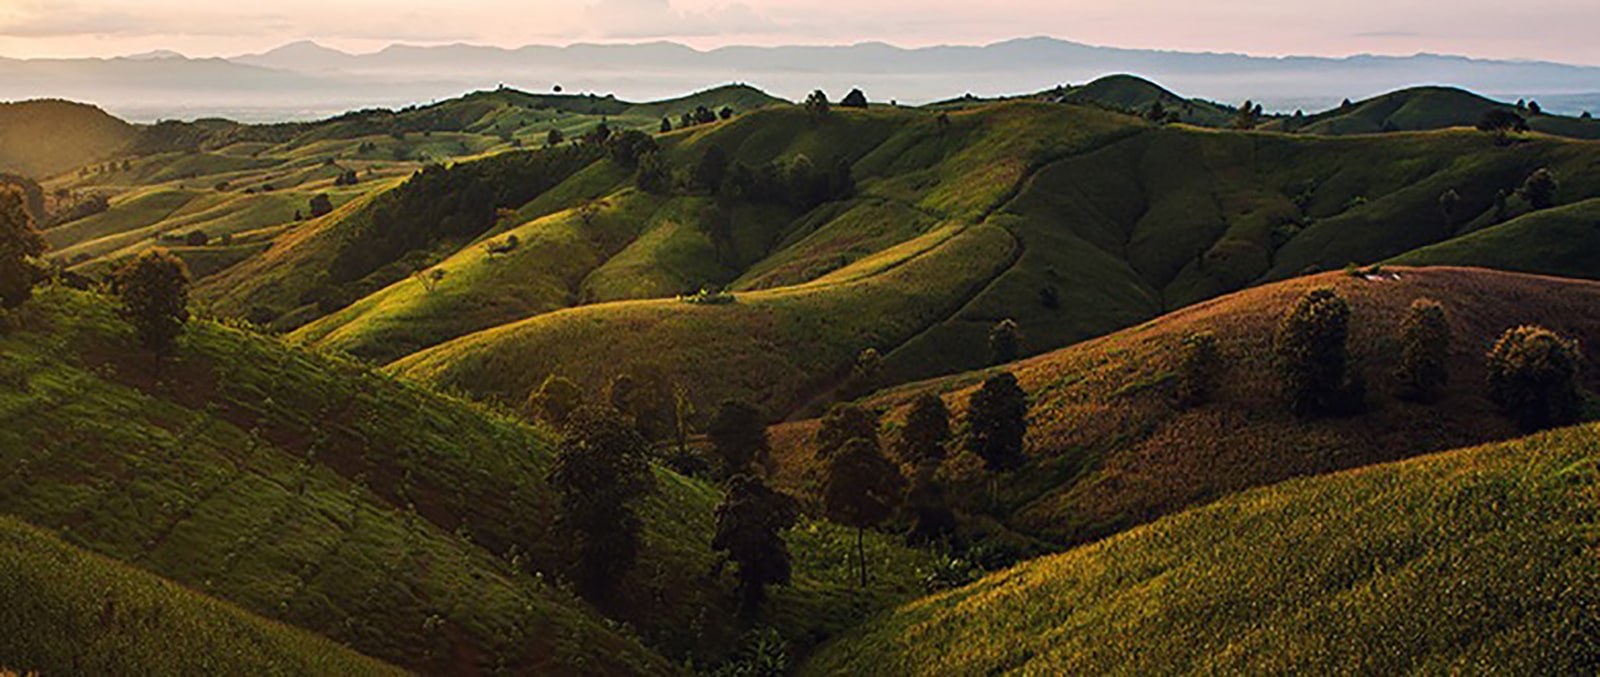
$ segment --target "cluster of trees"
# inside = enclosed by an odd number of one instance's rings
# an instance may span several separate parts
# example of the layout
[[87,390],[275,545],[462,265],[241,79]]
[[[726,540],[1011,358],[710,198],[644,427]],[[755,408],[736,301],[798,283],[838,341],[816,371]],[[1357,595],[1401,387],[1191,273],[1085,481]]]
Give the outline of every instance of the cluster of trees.
[[1235,129],[1247,130],[1256,128],[1265,117],[1264,106],[1248,100],[1238,108],[1232,123]]
[[[1495,195],[1492,207],[1492,217],[1497,224],[1511,217],[1510,197],[1517,195],[1533,210],[1549,209],[1557,205],[1560,182],[1550,168],[1540,168],[1531,173],[1513,190],[1500,189]],[[1463,198],[1455,189],[1448,189],[1437,198],[1440,214],[1447,227],[1455,227],[1462,217],[1471,215],[1462,213],[1460,208]]]
[[13,185],[0,185],[0,309],[15,309],[31,299],[33,287],[42,279],[40,260],[48,245],[38,231],[24,191]]
[[1514,134],[1531,131],[1527,119],[1516,112],[1502,108],[1494,108],[1484,113],[1476,125],[1478,130],[1494,135],[1496,142],[1500,145],[1507,145],[1512,142]]
[[778,160],[754,166],[731,160],[720,147],[710,146],[689,168],[676,172],[659,153],[650,153],[641,157],[637,163],[636,182],[640,189],[657,194],[668,194],[679,191],[690,194],[708,195],[730,200],[787,205],[804,212],[825,203],[849,198],[855,194],[856,187],[851,164],[847,158],[840,157],[820,167],[804,154],[785,161]]
[[[687,129],[691,127],[713,123],[719,120],[730,120],[737,114],[730,106],[725,106],[718,111],[714,112],[706,106],[697,106],[694,111],[686,112],[681,115],[677,124],[677,129]],[[671,116],[662,117],[659,131],[664,134],[675,130]]]

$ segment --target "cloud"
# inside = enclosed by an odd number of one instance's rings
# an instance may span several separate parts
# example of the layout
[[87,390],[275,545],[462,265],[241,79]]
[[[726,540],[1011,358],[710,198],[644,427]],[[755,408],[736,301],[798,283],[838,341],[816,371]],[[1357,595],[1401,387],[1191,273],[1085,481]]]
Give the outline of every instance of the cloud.
[[765,33],[778,30],[782,26],[744,3],[734,3],[700,11],[687,11],[676,9],[670,0],[600,0],[585,6],[585,24],[596,28],[600,37],[624,39],[695,37]]

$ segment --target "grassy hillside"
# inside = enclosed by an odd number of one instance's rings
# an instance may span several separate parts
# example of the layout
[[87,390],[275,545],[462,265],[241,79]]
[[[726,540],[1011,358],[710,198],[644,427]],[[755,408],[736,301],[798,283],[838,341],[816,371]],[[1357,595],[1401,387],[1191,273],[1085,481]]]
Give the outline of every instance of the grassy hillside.
[[[640,562],[623,583],[610,620],[573,596],[558,579],[569,553],[567,537],[550,530],[556,496],[545,480],[553,454],[549,435],[375,373],[370,368],[284,348],[276,341],[205,322],[192,327],[175,357],[158,368],[106,301],[76,292],[52,288],[23,309],[19,328],[0,335],[0,473],[0,512],[58,532],[70,543],[132,564],[265,616],[305,628],[406,668],[428,672],[515,668],[539,672],[665,673],[670,665],[655,652],[713,663],[731,651],[740,632],[731,574],[709,576],[716,559],[709,547],[718,492],[706,484],[658,470],[658,491],[641,511],[646,527]],[[930,556],[897,546],[889,536],[871,538],[872,554],[886,574],[867,590],[857,590],[845,559],[847,532],[828,525],[808,524],[793,532],[796,586],[776,592],[767,613],[785,620],[785,633],[798,651],[914,594]]]
[[1529,674],[1585,674],[1600,666],[1600,631],[1593,612],[1600,603],[1600,569],[1593,560],[1600,543],[1592,518],[1600,503],[1600,427],[1593,426],[1249,492],[1062,555],[1028,563],[975,584],[908,604],[828,648],[807,665],[808,674],[924,674],[1439,673],[1501,671]]
[[1392,260],[1395,264],[1421,266],[1447,264],[1472,266],[1514,271],[1537,272],[1575,278],[1600,279],[1600,200],[1592,199],[1563,207],[1528,214],[1499,225],[1492,226],[1434,245],[1409,252]]
[[1268,124],[1267,129],[1313,134],[1372,134],[1381,132],[1438,130],[1455,127],[1474,127],[1489,110],[1507,110],[1524,116],[1535,131],[1578,139],[1600,139],[1600,122],[1553,115],[1537,114],[1466,91],[1448,87],[1417,87],[1390,93],[1301,119],[1284,119]]
[[137,133],[134,127],[93,106],[57,100],[40,100],[19,102],[0,102],[0,173],[16,173],[42,180],[92,163],[110,159],[131,143]]
[[[1226,296],[1084,344],[1009,366],[1031,398],[1028,469],[1006,482],[995,503],[979,506],[1026,532],[1068,545],[1086,542],[1237,491],[1304,475],[1312,475],[1512,437],[1516,430],[1488,399],[1483,355],[1504,330],[1526,323],[1541,324],[1593,346],[1600,337],[1600,319],[1591,310],[1600,300],[1600,284],[1481,270],[1445,269],[1391,269],[1397,280],[1368,281],[1338,273],[1294,280]],[[1353,306],[1351,361],[1369,381],[1371,412],[1348,419],[1304,421],[1293,416],[1281,398],[1270,345],[1279,318],[1305,290],[1333,285]],[[1397,400],[1391,377],[1398,361],[1397,326],[1414,299],[1424,297],[1444,302],[1452,324],[1451,387],[1444,400],[1431,406]],[[1187,410],[1177,407],[1173,393],[1182,338],[1196,330],[1216,333],[1226,364],[1220,393],[1211,404]],[[898,409],[920,392],[940,392],[959,415],[985,371],[893,389],[872,399],[875,405]],[[812,466],[810,422],[783,427],[774,432],[783,479],[796,489]],[[1591,390],[1600,385],[1595,369],[1585,372]],[[976,482],[981,489],[983,479],[955,475],[955,483]]]
[[1108,106],[1114,109],[1139,114],[1148,113],[1157,102],[1169,113],[1175,114],[1180,122],[1206,127],[1227,127],[1232,121],[1235,111],[1214,103],[1183,98],[1157,84],[1133,75],[1110,75],[1078,87],[1070,88],[1051,98],[1067,103]]
[[44,532],[9,518],[0,517],[0,620],[0,651],[5,668],[31,673],[148,674],[242,672],[257,674],[311,673],[361,675],[402,674],[400,670],[357,654],[331,641],[250,614],[124,564],[85,553]]

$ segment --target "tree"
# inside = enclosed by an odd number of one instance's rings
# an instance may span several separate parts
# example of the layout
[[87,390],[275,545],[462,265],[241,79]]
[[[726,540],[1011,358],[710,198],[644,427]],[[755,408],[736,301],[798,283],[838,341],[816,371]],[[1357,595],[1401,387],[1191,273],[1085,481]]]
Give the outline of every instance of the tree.
[[1022,338],[1019,326],[1012,319],[1005,319],[993,326],[989,332],[988,341],[991,353],[991,364],[1006,364],[1017,360],[1020,354]]
[[32,297],[32,290],[38,279],[38,270],[33,260],[43,255],[47,248],[46,242],[38,231],[24,191],[13,185],[0,185],[0,307],[8,309],[19,307]]
[[144,347],[153,351],[158,357],[168,352],[189,318],[188,306],[190,283],[189,273],[183,262],[163,249],[155,248],[143,253],[125,265],[118,273],[115,280],[115,289],[122,302],[124,314],[134,326]]
[[867,394],[876,388],[883,368],[883,358],[876,348],[866,348],[859,353],[852,367],[851,373],[844,386],[843,391],[846,398],[853,399]]
[[1253,129],[1259,125],[1264,112],[1263,107],[1251,101],[1247,100],[1237,111],[1233,121],[1233,128],[1244,130]]
[[325,194],[318,194],[311,198],[309,203],[309,207],[311,218],[318,218],[331,213],[334,209],[331,199]]
[[1440,197],[1438,202],[1441,215],[1447,228],[1453,228],[1455,224],[1455,218],[1461,199],[1460,195],[1453,189],[1447,189]]
[[1476,125],[1477,129],[1493,135],[1498,145],[1509,145],[1513,133],[1528,132],[1530,128],[1526,119],[1513,111],[1502,108],[1495,108],[1485,112]]
[[814,118],[820,118],[830,113],[830,104],[826,93],[819,89],[812,92],[807,98],[804,103],[804,107],[809,114]]
[[719,119],[726,121],[735,117],[736,113],[730,106],[723,106],[718,113]]
[[1452,335],[1443,305],[1431,299],[1416,299],[1399,327],[1399,340],[1402,348],[1401,361],[1395,375],[1401,398],[1416,401],[1431,401],[1436,399],[1441,389],[1449,381],[1448,356]]
[[864,109],[868,107],[869,103],[863,91],[858,88],[852,90],[839,102],[839,106],[843,108],[855,108]]
[[584,406],[586,399],[583,390],[574,382],[569,379],[551,374],[546,378],[538,389],[531,393],[527,401],[527,411],[534,420],[540,421],[558,429],[566,425],[572,414]]
[[720,187],[726,174],[728,166],[728,159],[725,153],[717,146],[713,145],[704,153],[691,171],[691,181],[695,188],[707,194],[715,194]]
[[765,586],[789,584],[792,572],[791,558],[782,532],[794,526],[800,514],[798,503],[791,497],[767,487],[759,478],[742,474],[732,478],[725,487],[725,499],[716,509],[716,526],[712,546],[714,551],[725,553],[724,563],[730,561],[737,565],[736,576],[738,580],[742,614],[748,618],[758,609],[765,596]]
[[1531,432],[1577,423],[1582,405],[1577,383],[1580,366],[1580,356],[1576,342],[1567,340],[1545,328],[1533,326],[1524,326],[1507,331],[1488,354],[1489,387],[1492,400],[1514,419],[1524,431]]
[[656,142],[649,134],[636,130],[628,130],[617,134],[607,136],[604,143],[607,157],[626,169],[635,169],[639,164],[641,158],[658,152],[659,148]]
[[658,195],[664,195],[670,193],[672,188],[672,180],[670,172],[660,153],[650,153],[639,159],[635,177],[635,182],[639,189],[645,192]]
[[880,523],[892,515],[902,498],[904,480],[897,467],[884,456],[875,441],[857,437],[846,444],[828,460],[822,492],[824,511],[828,518],[842,525],[855,528],[857,532],[857,557],[860,568],[860,581],[863,588],[868,584],[864,548],[864,530]]
[[706,432],[724,477],[731,477],[748,473],[754,464],[765,462],[770,450],[764,413],[757,407],[747,402],[736,400],[726,400],[720,404]]
[[652,443],[670,438],[676,425],[675,414],[674,388],[669,377],[659,368],[649,364],[634,366],[632,374],[619,374],[611,383],[609,397],[611,406],[631,419],[635,427],[646,440]]
[[903,462],[919,467],[930,464],[936,466],[946,458],[946,446],[951,436],[951,432],[948,409],[941,398],[930,393],[923,393],[914,400],[904,425],[901,429],[895,447],[896,454]]
[[868,440],[877,445],[879,425],[878,417],[860,405],[852,403],[838,403],[833,405],[821,420],[816,435],[817,457],[824,459],[830,458],[852,440],[861,439]]
[[195,230],[187,234],[185,238],[185,245],[191,247],[205,247],[209,242],[209,237],[203,230]]
[[1194,332],[1185,336],[1182,341],[1177,383],[1177,399],[1180,407],[1190,408],[1207,403],[1218,389],[1223,364],[1217,337],[1211,332]]
[[664,134],[670,133],[674,130],[670,117],[663,117],[660,123],[659,129],[659,133]]
[[586,598],[597,603],[607,601],[625,573],[632,567],[638,554],[641,524],[633,506],[654,488],[648,458],[648,444],[619,413],[608,408],[584,407],[573,413],[566,426],[549,479],[560,495],[554,527],[576,545],[576,553],[568,573]]
[[1275,339],[1275,348],[1286,397],[1294,414],[1306,417],[1353,413],[1360,399],[1359,386],[1347,376],[1348,351],[1346,346],[1351,312],[1348,304],[1332,288],[1319,288],[1306,293],[1280,322]]
[[1518,192],[1535,210],[1549,209],[1554,206],[1556,195],[1559,185],[1553,173],[1547,168],[1540,168],[1527,177]]
[[558,146],[565,142],[565,135],[560,129],[550,129],[546,136],[546,145],[549,147],[553,147]]
[[1019,469],[1025,460],[1023,450],[1027,427],[1028,405],[1025,394],[1014,375],[1009,372],[1003,372],[987,379],[969,399],[967,449],[984,460],[986,468],[991,471],[1009,471]]

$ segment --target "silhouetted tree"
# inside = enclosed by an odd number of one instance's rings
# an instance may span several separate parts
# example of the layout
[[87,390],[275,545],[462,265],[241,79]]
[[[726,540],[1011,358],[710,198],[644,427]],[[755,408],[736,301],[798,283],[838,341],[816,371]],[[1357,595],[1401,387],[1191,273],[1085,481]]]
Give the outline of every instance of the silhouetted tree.
[[136,329],[142,345],[160,356],[169,352],[190,316],[188,307],[190,283],[189,273],[183,262],[163,249],[155,248],[141,254],[123,266],[115,277],[115,289],[122,302],[124,314]]
[[609,399],[612,407],[633,421],[636,428],[647,441],[653,443],[669,439],[673,434],[676,424],[674,385],[664,371],[650,364],[634,366],[632,373],[623,373],[614,378],[610,386]]
[[620,133],[609,135],[605,143],[606,153],[608,157],[622,167],[629,169],[636,169],[642,157],[658,152],[659,148],[655,140],[648,134],[635,130],[627,130]]
[[637,558],[641,525],[633,506],[654,488],[648,460],[648,444],[620,413],[608,408],[584,407],[571,414],[550,475],[551,484],[561,495],[553,525],[576,545],[576,556],[570,564],[569,574],[585,597],[598,603],[606,601]]
[[883,359],[880,353],[874,348],[866,348],[859,353],[855,362],[852,366],[851,374],[843,389],[845,397],[849,399],[854,399],[872,392],[877,386],[883,367]]
[[586,398],[583,389],[569,379],[551,374],[543,382],[539,388],[530,394],[527,403],[528,412],[532,418],[559,429],[565,425],[574,412],[586,405]]
[[1400,365],[1395,374],[1401,398],[1417,401],[1430,401],[1436,398],[1443,386],[1449,382],[1448,357],[1451,340],[1451,331],[1443,305],[1431,299],[1416,299],[1399,328],[1399,340],[1402,350]]
[[1223,366],[1218,340],[1212,332],[1196,332],[1186,335],[1182,340],[1177,383],[1177,399],[1180,407],[1189,408],[1208,403],[1218,388]]
[[664,195],[670,193],[672,189],[672,179],[670,171],[666,163],[662,158],[660,153],[649,153],[639,159],[635,177],[635,182],[639,189],[648,193],[659,195]]
[[829,519],[857,530],[857,557],[860,567],[860,582],[863,589],[868,582],[864,549],[864,530],[880,523],[892,515],[902,499],[904,480],[897,467],[884,456],[875,441],[857,438],[851,440],[828,459],[822,493],[824,511]]
[[735,110],[728,106],[724,106],[718,113],[720,119],[725,121],[733,118],[736,115]]
[[669,133],[674,130],[670,117],[663,117],[660,123],[659,129],[659,133],[664,134]]
[[1285,395],[1294,414],[1306,417],[1353,413],[1358,409],[1362,394],[1358,383],[1349,378],[1347,371],[1348,354],[1347,347],[1350,313],[1349,305],[1332,288],[1319,288],[1306,293],[1283,318],[1277,330],[1275,345]]
[[1455,224],[1456,213],[1458,209],[1461,199],[1460,195],[1453,189],[1449,189],[1442,193],[1438,202],[1441,215],[1447,228],[1453,228]]
[[718,569],[729,560],[738,566],[735,574],[738,579],[742,614],[748,618],[754,615],[764,598],[766,586],[788,584],[791,579],[791,558],[782,533],[796,523],[800,513],[798,504],[792,497],[770,489],[757,476],[737,475],[726,484],[724,501],[716,508],[716,526],[712,546],[714,551],[725,553],[725,558]]
[[987,469],[991,471],[1010,471],[1021,467],[1025,459],[1023,452],[1027,426],[1028,405],[1025,394],[1014,375],[1009,372],[1003,372],[988,378],[969,400],[967,449],[984,460]]
[[209,236],[204,232],[200,230],[195,230],[186,235],[185,240],[186,246],[193,247],[205,247],[209,242]]
[[696,189],[708,194],[715,194],[722,184],[728,168],[728,159],[725,153],[717,146],[713,145],[709,148],[695,165],[691,173],[691,181]]
[[951,437],[951,432],[948,408],[940,397],[929,393],[923,393],[914,400],[904,425],[901,429],[895,445],[896,455],[905,463],[918,467],[928,464],[939,465],[946,456],[946,445]]
[[550,147],[558,146],[565,142],[565,135],[560,129],[550,129],[546,136],[546,145]]
[[1019,326],[1012,320],[1006,319],[999,322],[991,328],[988,339],[991,355],[991,364],[1006,364],[1017,360],[1020,356],[1022,339]]
[[1247,100],[1237,111],[1233,121],[1234,128],[1244,130],[1254,129],[1259,125],[1264,113],[1263,107],[1251,101]]
[[863,91],[859,89],[853,89],[839,102],[839,106],[843,108],[858,108],[863,109],[868,107],[869,103]]
[[726,400],[720,404],[706,431],[723,477],[730,477],[749,473],[753,466],[765,462],[770,450],[764,413],[756,406],[740,400]]
[[1512,133],[1529,132],[1530,128],[1526,119],[1517,113],[1501,108],[1487,110],[1476,125],[1478,130],[1494,135],[1497,145],[1507,145],[1510,141]]
[[43,255],[47,248],[46,242],[36,229],[33,215],[28,206],[28,198],[23,190],[13,185],[0,185],[0,307],[9,309],[19,307],[31,298],[33,288],[40,276],[33,260]]
[[860,405],[852,403],[838,403],[833,405],[821,420],[816,435],[817,456],[826,460],[851,441],[857,439],[865,439],[871,441],[875,447],[878,443],[879,420],[877,416]]
[[1553,173],[1547,168],[1540,168],[1527,177],[1519,190],[1519,194],[1535,209],[1547,209],[1555,206],[1555,198],[1559,185]]
[[830,104],[827,95],[821,90],[814,90],[806,99],[804,105],[805,109],[815,118],[819,118],[827,115],[830,111]]
[[1581,410],[1581,398],[1578,391],[1580,356],[1577,344],[1541,327],[1525,326],[1507,331],[1488,354],[1490,396],[1527,433],[1577,423]]
[[317,194],[310,199],[309,206],[310,214],[312,218],[318,218],[331,213],[334,209],[331,199],[325,194]]

